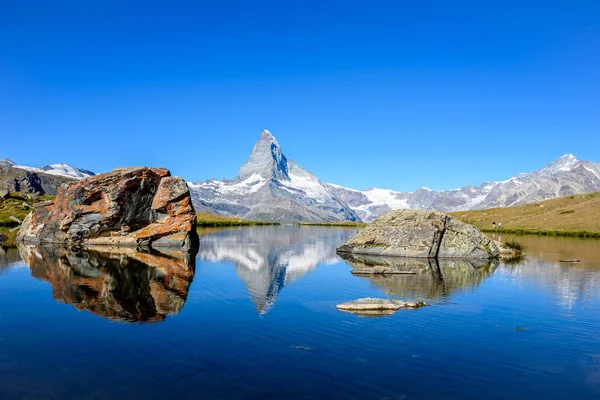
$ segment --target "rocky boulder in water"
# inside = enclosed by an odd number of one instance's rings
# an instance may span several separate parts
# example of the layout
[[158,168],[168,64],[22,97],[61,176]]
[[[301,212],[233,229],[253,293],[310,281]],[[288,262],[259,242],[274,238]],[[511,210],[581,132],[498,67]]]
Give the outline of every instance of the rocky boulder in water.
[[196,216],[186,183],[180,177],[171,177],[169,170],[157,168],[134,167],[114,170],[113,172],[92,177],[61,186],[54,201],[38,203],[23,223],[17,239],[26,243],[52,243],[76,245],[120,245],[154,247],[168,246],[189,249],[197,247],[198,238],[195,229]]
[[485,259],[498,258],[499,250],[495,243],[484,235],[474,226],[464,223],[449,215],[440,212],[417,210],[396,210],[388,213],[363,229],[338,248],[338,252],[345,253],[426,258],[472,258]]

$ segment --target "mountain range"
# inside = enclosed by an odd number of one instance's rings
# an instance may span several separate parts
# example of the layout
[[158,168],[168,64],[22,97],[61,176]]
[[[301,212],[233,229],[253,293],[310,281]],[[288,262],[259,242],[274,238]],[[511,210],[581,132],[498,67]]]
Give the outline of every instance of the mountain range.
[[330,191],[347,204],[367,223],[391,210],[403,208],[420,209],[433,209],[445,212],[515,206],[568,195],[588,193],[600,190],[600,163],[579,160],[571,154],[566,154],[541,169],[533,172],[519,174],[507,180],[498,182],[485,182],[478,186],[468,186],[451,190],[435,191],[422,187],[412,192],[402,192],[373,188],[362,191],[331,184],[329,184]]
[[406,208],[417,209],[433,209],[446,212],[497,207],[509,207],[563,196],[600,191],[600,163],[579,160],[571,154],[566,154],[537,171],[521,174],[500,182],[485,182],[476,187],[471,185],[456,189],[436,191],[422,187],[410,193],[377,188],[358,190],[320,181],[316,176],[286,158],[274,136],[268,131],[263,131],[248,160],[240,169],[239,176],[232,180],[214,180],[189,184],[196,209],[221,215],[280,222],[364,221],[369,222],[391,210]]
[[[519,174],[504,181],[495,182],[489,181],[476,186],[469,185],[458,189],[437,191],[422,187],[412,192],[403,192],[377,188],[359,190],[321,181],[318,177],[286,157],[275,137],[269,131],[264,130],[246,162],[240,166],[238,176],[232,179],[212,180],[196,183],[188,182],[194,205],[196,210],[224,216],[239,217],[247,219],[285,223],[314,222],[359,221],[369,222],[391,210],[404,208],[419,209],[433,209],[445,212],[515,206],[568,195],[588,193],[600,190],[600,163],[578,160],[573,154],[566,154],[537,171]],[[52,181],[51,177],[71,179],[79,179],[94,175],[91,171],[72,167],[66,164],[55,164],[40,168],[22,166],[4,158],[0,163],[0,189],[6,187],[10,190],[34,191],[41,185],[13,183],[4,184],[4,175],[11,171],[24,171],[38,180],[46,181],[45,192],[52,194],[56,189],[51,185],[63,183]]]
[[12,161],[6,158],[0,160],[0,167],[15,168],[32,172],[43,173],[51,175],[60,176],[69,178],[80,179],[96,175],[92,172],[84,169],[76,168],[64,163],[48,165],[40,168],[19,165]]

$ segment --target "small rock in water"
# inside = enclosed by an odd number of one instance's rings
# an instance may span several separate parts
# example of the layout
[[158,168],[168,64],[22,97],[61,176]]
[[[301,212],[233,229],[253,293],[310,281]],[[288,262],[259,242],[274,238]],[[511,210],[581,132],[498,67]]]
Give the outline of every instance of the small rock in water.
[[407,302],[405,305],[406,308],[419,308],[425,306],[429,305],[428,304],[424,302]]
[[416,308],[428,305],[423,302],[405,302],[400,300],[373,298],[362,298],[354,301],[343,303],[336,306],[339,310],[350,312],[360,315],[378,316],[379,315],[390,315],[402,308]]

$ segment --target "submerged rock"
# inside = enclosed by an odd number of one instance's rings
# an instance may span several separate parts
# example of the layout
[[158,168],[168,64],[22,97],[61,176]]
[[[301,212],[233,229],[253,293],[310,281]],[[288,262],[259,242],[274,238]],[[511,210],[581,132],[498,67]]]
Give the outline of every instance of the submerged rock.
[[379,275],[400,274],[416,274],[416,271],[404,270],[399,270],[399,269],[382,266],[375,266],[367,268],[355,268],[350,272],[354,275]]
[[437,211],[409,210],[397,210],[388,213],[363,229],[338,248],[338,252],[343,253],[424,258],[464,258],[485,259],[498,258],[499,250],[495,243],[473,226],[462,222],[451,216]]
[[417,308],[428,305],[423,302],[406,302],[399,300],[375,298],[362,298],[356,300],[340,304],[335,307],[340,310],[354,313],[360,315],[390,315],[402,308]]
[[135,167],[114,170],[113,172],[92,177],[61,186],[54,201],[48,201],[35,204],[34,209],[22,224],[17,240],[32,244],[47,243],[77,245],[121,245],[150,247],[171,246],[189,249],[197,246],[198,237],[195,228],[195,213],[186,183],[180,177],[171,177],[168,170],[157,168]]

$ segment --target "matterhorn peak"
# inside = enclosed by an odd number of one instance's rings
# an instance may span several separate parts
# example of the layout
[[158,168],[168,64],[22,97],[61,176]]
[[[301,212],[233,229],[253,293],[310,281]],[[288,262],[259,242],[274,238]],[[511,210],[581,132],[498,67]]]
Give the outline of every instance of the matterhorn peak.
[[272,143],[276,144],[277,146],[279,145],[276,138],[273,135],[270,131],[265,129],[265,130],[262,131],[259,141],[271,142]]
[[239,174],[239,178],[245,179],[253,175],[259,175],[268,179],[275,178],[284,180],[289,178],[287,168],[288,170],[287,159],[283,154],[278,142],[269,130],[263,130],[258,141],[255,145],[247,161],[240,167]]

